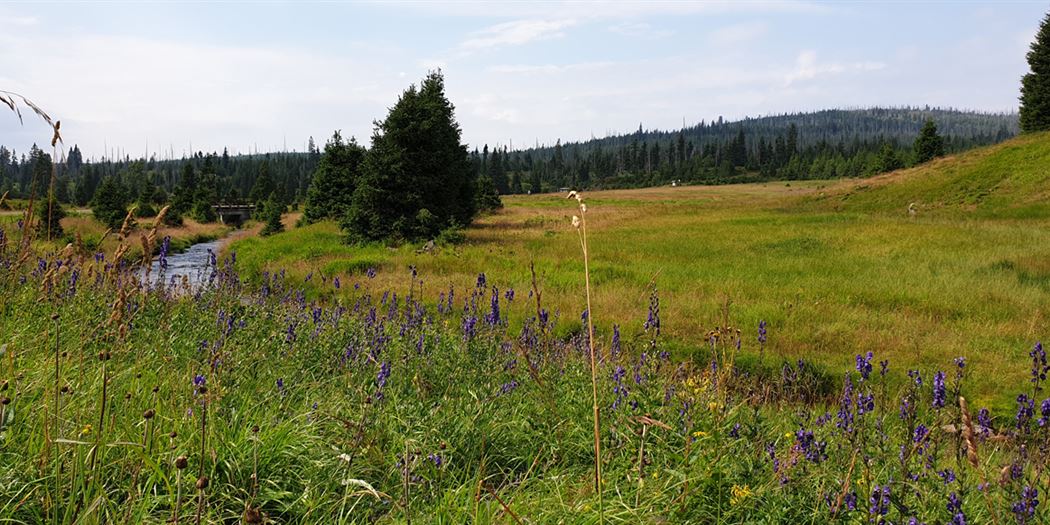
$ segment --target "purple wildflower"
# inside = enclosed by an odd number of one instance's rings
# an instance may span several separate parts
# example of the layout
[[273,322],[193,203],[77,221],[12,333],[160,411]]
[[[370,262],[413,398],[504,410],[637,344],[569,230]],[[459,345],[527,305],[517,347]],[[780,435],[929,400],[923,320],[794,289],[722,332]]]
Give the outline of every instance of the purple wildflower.
[[1039,503],[1038,495],[1038,489],[1031,486],[1025,486],[1022,492],[1021,500],[1017,502],[1012,506],[1012,510],[1015,515],[1017,522],[1021,525],[1025,525],[1029,519],[1034,517],[1036,509]]
[[857,370],[861,375],[862,380],[867,380],[872,372],[872,367],[873,353],[869,351],[865,356],[859,355],[861,354],[856,355],[856,364],[855,366]]
[[938,410],[944,407],[946,402],[946,396],[945,373],[939,370],[934,376],[933,387],[933,407]]

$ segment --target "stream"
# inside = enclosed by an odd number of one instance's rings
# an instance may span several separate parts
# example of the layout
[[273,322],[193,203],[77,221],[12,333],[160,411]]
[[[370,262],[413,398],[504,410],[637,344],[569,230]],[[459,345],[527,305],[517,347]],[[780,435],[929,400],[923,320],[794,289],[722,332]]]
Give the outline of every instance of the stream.
[[[191,289],[195,289],[200,285],[207,282],[211,274],[210,259],[219,252],[226,239],[218,239],[191,245],[184,253],[170,254],[166,257],[166,268],[162,268],[160,260],[155,258],[149,273],[149,284],[153,286],[174,284],[178,286],[182,284],[185,278]],[[146,276],[145,270],[140,270],[141,276],[144,280]]]

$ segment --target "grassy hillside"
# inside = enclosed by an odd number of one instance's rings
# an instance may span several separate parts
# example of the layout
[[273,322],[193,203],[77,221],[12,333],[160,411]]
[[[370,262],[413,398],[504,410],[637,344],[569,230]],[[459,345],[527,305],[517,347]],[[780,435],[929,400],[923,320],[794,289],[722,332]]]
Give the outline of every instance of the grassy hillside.
[[813,197],[812,201],[820,208],[842,211],[906,214],[909,204],[915,203],[919,214],[981,218],[1048,218],[1050,212],[1050,132],[1020,136],[998,145],[983,148],[944,158],[913,168],[885,174],[870,179],[849,182]]

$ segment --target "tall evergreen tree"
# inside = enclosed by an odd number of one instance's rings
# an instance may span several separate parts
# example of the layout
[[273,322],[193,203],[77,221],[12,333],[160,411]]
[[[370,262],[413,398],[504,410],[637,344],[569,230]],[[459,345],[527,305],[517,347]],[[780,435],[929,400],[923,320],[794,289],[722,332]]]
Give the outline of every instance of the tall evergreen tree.
[[1021,130],[1027,132],[1050,130],[1050,14],[1046,14],[1034,41],[1031,45],[1026,57],[1031,71],[1022,77],[1019,118]]
[[916,163],[923,163],[945,154],[944,139],[938,134],[937,127],[932,119],[928,119],[922,128],[920,134],[917,138],[914,144],[914,148],[916,159]]
[[378,123],[346,216],[341,223],[351,240],[370,240],[391,238],[412,240],[433,237],[442,229],[452,226],[469,224],[476,212],[475,185],[466,148],[461,142],[461,131],[454,117],[454,108],[445,96],[443,78],[439,72],[431,72],[418,89],[413,85],[403,93],[384,121]]
[[51,198],[46,201],[37,203],[37,222],[36,227],[38,236],[50,240],[58,239],[63,236],[64,231],[61,225],[61,220],[66,216],[65,212],[57,198]]
[[366,150],[357,144],[354,138],[345,143],[337,130],[326,144],[307,192],[303,218],[307,224],[326,219],[341,219],[350,205],[355,186],[355,180],[358,176],[361,164],[364,159]]

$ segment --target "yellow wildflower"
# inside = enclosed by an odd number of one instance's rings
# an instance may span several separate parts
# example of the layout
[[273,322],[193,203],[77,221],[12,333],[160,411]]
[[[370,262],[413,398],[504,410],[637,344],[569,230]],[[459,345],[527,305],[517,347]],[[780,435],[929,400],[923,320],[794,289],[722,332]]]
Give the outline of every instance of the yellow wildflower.
[[92,425],[90,424],[86,424],[82,429],[79,436],[83,436],[91,433],[92,429]]
[[734,484],[731,490],[731,496],[730,503],[734,506],[751,496],[752,492],[747,484],[741,486]]
[[694,438],[700,439],[698,438],[708,437],[709,433],[704,431],[695,431],[693,434]]

